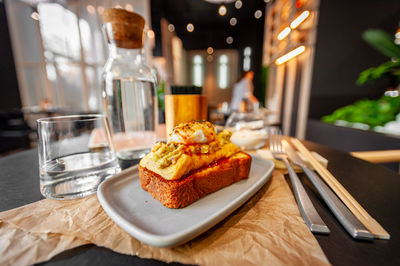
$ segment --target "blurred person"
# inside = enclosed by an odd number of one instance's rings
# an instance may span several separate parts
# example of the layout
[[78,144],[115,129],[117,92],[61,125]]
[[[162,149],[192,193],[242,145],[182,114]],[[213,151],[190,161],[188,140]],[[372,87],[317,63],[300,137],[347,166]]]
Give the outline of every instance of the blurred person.
[[[232,98],[231,103],[231,111],[245,111],[243,107],[243,102],[245,102],[245,105],[250,105],[248,106],[253,107],[256,103],[260,103],[257,99],[253,94],[254,89],[252,81],[253,81],[254,76],[254,72],[252,71],[247,71],[243,72],[239,79],[235,84],[233,90]],[[247,106],[245,109],[249,109]]]

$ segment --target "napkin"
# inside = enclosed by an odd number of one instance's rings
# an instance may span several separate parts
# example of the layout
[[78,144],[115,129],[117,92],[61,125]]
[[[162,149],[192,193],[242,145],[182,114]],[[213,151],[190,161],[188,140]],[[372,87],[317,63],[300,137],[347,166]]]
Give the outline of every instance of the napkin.
[[0,265],[28,265],[48,260],[60,252],[82,245],[92,243],[96,245],[108,248],[119,253],[138,256],[142,258],[151,258],[167,262],[178,262],[190,264],[213,265],[328,265],[329,263],[318,243],[301,218],[296,202],[282,173],[276,170],[272,175],[268,183],[261,189],[252,198],[224,220],[206,232],[187,243],[173,248],[158,248],[144,244],[132,237],[116,225],[106,214],[99,203],[96,195],[84,199],[65,201],[58,201],[46,199],[14,209],[0,213]]

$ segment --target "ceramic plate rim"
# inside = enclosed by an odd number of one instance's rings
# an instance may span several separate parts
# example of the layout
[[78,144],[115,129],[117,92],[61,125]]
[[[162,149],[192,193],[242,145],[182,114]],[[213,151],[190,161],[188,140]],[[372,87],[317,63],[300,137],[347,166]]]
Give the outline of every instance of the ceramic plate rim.
[[[126,174],[131,172],[136,173],[138,165],[126,169],[120,173],[102,182],[98,188],[97,197],[104,210],[111,219],[120,227],[133,237],[140,241],[153,246],[162,247],[170,247],[178,245],[188,241],[206,231],[221,221],[242,205],[267,183],[274,169],[274,163],[270,160],[262,158],[258,156],[252,156],[252,160],[267,164],[265,167],[266,172],[255,181],[250,187],[245,190],[234,200],[224,207],[215,212],[209,217],[192,226],[190,226],[177,233],[166,235],[159,235],[145,231],[127,220],[114,208],[112,203],[107,199],[107,187],[112,186],[113,183],[126,179],[128,180],[138,178],[134,176]],[[213,193],[219,193],[217,191]]]

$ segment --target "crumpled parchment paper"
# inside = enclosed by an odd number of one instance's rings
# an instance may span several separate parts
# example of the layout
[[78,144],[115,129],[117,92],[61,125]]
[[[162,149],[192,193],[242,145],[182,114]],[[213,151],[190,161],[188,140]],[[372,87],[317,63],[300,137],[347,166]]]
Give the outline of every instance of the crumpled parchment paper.
[[175,262],[208,265],[329,265],[328,261],[315,238],[306,226],[300,214],[294,198],[282,173],[276,170],[267,184],[252,198],[227,218],[203,234],[187,243],[173,248],[158,248],[144,244],[132,237],[116,225],[103,210],[95,195],[84,199],[65,201],[58,201],[46,199],[11,210],[0,213],[0,265],[26,265],[48,260],[63,251],[82,245],[90,243],[105,247],[119,253],[134,255],[144,258],[151,258],[167,262]]

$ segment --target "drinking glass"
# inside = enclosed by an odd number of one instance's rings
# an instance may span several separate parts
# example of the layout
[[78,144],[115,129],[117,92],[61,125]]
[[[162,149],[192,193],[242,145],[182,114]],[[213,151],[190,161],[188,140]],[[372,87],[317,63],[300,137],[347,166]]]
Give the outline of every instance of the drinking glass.
[[104,115],[94,114],[88,115],[75,115],[37,119],[39,164],[40,176],[40,189],[43,196],[52,199],[72,199],[85,197],[96,192],[99,184],[104,180],[121,171],[118,161],[116,157],[111,139],[109,127],[107,119]]

